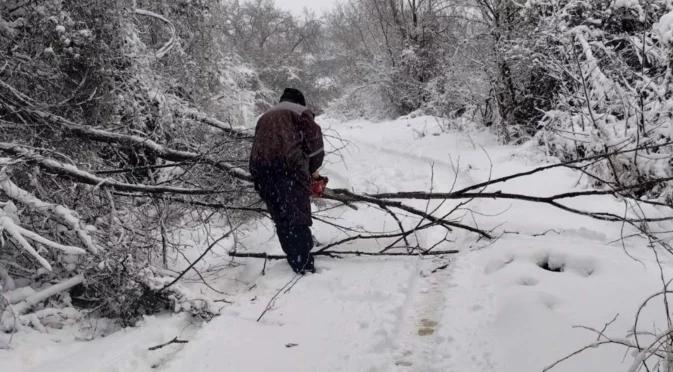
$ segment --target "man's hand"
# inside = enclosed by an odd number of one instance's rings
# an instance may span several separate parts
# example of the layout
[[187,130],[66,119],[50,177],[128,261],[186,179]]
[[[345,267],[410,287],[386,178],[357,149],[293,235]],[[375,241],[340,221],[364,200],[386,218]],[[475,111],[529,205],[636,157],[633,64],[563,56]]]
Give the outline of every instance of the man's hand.
[[313,175],[313,180],[311,186],[311,196],[314,197],[322,197],[328,181],[329,181],[328,178],[320,176],[316,171]]

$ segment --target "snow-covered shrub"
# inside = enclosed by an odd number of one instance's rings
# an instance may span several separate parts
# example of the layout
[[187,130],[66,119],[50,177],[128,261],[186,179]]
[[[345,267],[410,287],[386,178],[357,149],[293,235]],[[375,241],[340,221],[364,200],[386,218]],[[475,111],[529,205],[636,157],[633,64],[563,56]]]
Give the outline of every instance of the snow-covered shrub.
[[[669,177],[673,174],[671,163],[673,128],[671,121],[673,102],[669,87],[671,82],[670,45],[666,40],[669,9],[666,1],[591,1],[565,0],[545,1],[529,0],[520,15],[536,25],[535,32],[512,41],[518,58],[512,50],[509,55],[512,65],[527,63],[532,71],[539,70],[547,76],[545,100],[535,107],[544,115],[538,124],[536,139],[551,154],[565,160],[620,151],[625,153],[616,155],[594,167],[596,184],[634,185],[650,179]],[[635,190],[640,193],[651,192],[665,200],[671,201],[671,187],[658,185],[656,189]],[[634,151],[643,145],[649,148]]]
[[421,90],[419,85],[409,82],[397,69],[383,69],[377,64],[385,62],[377,59],[374,63],[360,62],[356,67],[359,71],[351,71],[360,78],[342,88],[342,95],[332,102],[328,111],[332,117],[342,117],[347,119],[364,118],[375,120],[381,120],[408,114],[419,109],[420,105]]
[[[182,248],[179,242],[164,239],[187,224],[204,224],[221,210],[216,207],[249,203],[251,196],[234,177],[213,163],[230,162],[237,166],[246,160],[249,140],[223,134],[221,130],[205,124],[192,114],[219,119],[223,126],[250,126],[258,113],[270,103],[270,94],[261,81],[257,69],[233,51],[232,42],[221,28],[227,15],[218,1],[180,1],[159,3],[151,1],[82,2],[8,0],[0,3],[0,143],[4,144],[2,156],[11,156],[0,173],[0,225],[2,229],[0,255],[0,293],[14,297],[11,309],[0,301],[0,313],[39,328],[39,322],[28,319],[37,311],[70,314],[70,308],[95,309],[94,316],[107,316],[130,322],[140,315],[165,308],[209,315],[207,306],[181,292],[179,283],[159,292],[160,285],[168,280],[159,271],[170,264],[165,256]],[[194,206],[184,194],[121,191],[108,185],[111,181],[128,186],[165,187],[228,191],[207,193],[197,201],[216,208]],[[128,138],[141,139],[172,151],[207,154],[211,160],[176,162]],[[85,131],[93,128],[112,137],[102,138]],[[21,303],[26,314],[9,314]],[[16,145],[23,153],[11,152]]]
[[365,86],[346,89],[340,97],[331,102],[327,112],[330,117],[346,121],[361,118],[367,118],[370,120],[382,120],[390,117],[395,116],[395,112],[389,107],[388,102],[382,92],[375,87],[370,87]]
[[208,320],[213,317],[215,313],[207,299],[195,298],[178,283],[166,288],[175,279],[161,273],[154,267],[148,264],[143,255],[136,257],[131,253],[124,255],[124,251],[115,251],[94,260],[102,260],[96,265],[94,261],[84,273],[88,281],[74,288],[71,292],[72,302],[76,307],[92,311],[98,316],[119,320],[123,326],[133,325],[145,315],[149,315],[161,312],[187,312],[195,316]]

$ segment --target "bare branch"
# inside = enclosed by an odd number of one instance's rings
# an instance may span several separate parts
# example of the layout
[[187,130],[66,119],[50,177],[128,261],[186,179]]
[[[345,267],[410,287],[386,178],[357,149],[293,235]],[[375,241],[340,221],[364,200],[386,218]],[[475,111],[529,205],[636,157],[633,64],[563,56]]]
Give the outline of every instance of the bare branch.
[[[415,257],[451,255],[461,253],[457,250],[447,250],[443,251],[419,252],[418,253],[400,252],[373,252],[351,251],[319,251],[312,254],[315,256],[324,256],[338,258],[341,256],[356,256],[379,257],[389,256],[398,257]],[[265,253],[246,253],[230,252],[228,256],[238,258],[255,258],[269,260],[283,260],[287,258],[287,256],[281,255],[272,255]]]

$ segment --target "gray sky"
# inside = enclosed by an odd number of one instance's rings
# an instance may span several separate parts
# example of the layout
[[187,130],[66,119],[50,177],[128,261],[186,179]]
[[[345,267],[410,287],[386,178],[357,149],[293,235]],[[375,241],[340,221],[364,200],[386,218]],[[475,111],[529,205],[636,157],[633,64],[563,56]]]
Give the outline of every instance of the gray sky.
[[329,10],[336,0],[275,0],[278,6],[289,10],[296,14],[300,14],[305,6],[306,7],[315,11],[319,15],[325,10]]

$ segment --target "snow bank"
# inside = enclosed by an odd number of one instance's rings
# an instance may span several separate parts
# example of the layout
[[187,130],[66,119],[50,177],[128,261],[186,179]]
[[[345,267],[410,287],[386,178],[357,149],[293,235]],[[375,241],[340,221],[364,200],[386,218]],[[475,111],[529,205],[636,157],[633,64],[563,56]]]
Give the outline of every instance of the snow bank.
[[[529,372],[540,371],[554,362],[596,341],[598,334],[575,327],[584,326],[600,330],[613,319],[617,318],[606,330],[606,336],[616,339],[626,339],[634,325],[636,312],[645,299],[663,288],[656,263],[647,258],[644,265],[631,259],[619,247],[610,247],[598,242],[592,243],[582,239],[511,237],[496,244],[497,254],[483,252],[470,259],[483,265],[487,283],[495,288],[497,309],[493,323],[500,347],[501,356],[506,371]],[[631,360],[623,362],[624,348],[608,346],[591,350],[558,366],[557,371],[607,371],[626,370]],[[650,305],[640,320],[640,331],[667,324],[663,302]],[[673,275],[671,268],[665,270],[666,278]]]
[[673,37],[673,10],[672,12],[665,14],[661,19],[655,26],[655,28],[658,32],[660,36],[662,44],[671,44]]
[[[16,372],[52,372],[57,371],[80,372],[107,372],[116,371],[151,372],[184,346],[175,344],[156,351],[149,351],[148,348],[165,343],[176,337],[190,339],[197,329],[184,315],[168,317],[148,317],[138,328],[128,329],[91,341],[84,341],[90,338],[89,329],[99,332],[105,331],[105,321],[98,321],[85,327],[81,324],[67,326],[60,330],[54,330],[48,335],[35,331],[31,332],[24,332],[14,335],[10,350],[0,350],[0,370]],[[2,343],[4,334],[0,333],[0,343]]]

